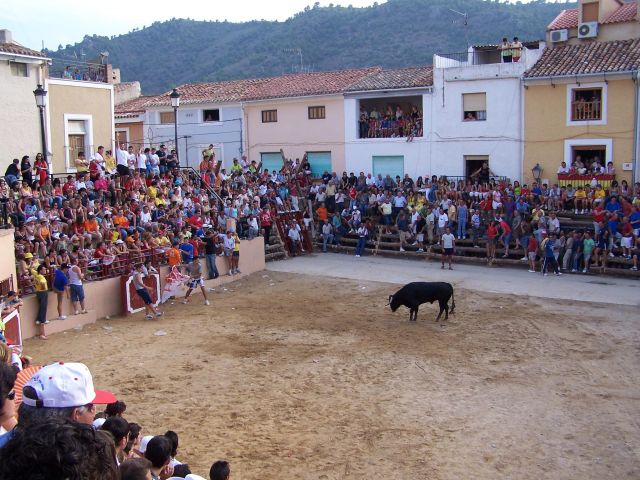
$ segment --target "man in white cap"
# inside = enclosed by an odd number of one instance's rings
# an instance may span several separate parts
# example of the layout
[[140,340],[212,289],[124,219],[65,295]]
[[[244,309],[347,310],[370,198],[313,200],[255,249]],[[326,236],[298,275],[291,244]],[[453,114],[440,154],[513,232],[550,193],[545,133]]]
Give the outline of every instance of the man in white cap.
[[91,425],[94,419],[96,404],[109,404],[118,400],[111,392],[94,389],[92,376],[87,366],[81,363],[69,363],[59,362],[44,367],[38,371],[28,380],[23,389],[23,398],[19,410],[19,426],[53,417],[64,417],[76,422]]

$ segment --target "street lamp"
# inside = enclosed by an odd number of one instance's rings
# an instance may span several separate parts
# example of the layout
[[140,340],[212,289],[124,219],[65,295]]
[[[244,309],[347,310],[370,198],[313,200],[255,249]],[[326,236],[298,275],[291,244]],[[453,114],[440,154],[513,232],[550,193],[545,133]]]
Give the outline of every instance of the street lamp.
[[540,163],[536,163],[536,165],[532,168],[532,172],[534,180],[539,183],[543,170],[543,168],[538,164]]
[[43,88],[41,84],[38,84],[36,90],[32,91],[35,97],[36,103],[40,113],[41,132],[42,154],[44,159],[48,164],[47,151],[47,147],[45,131],[45,125],[44,110],[46,106],[47,100],[47,91]]
[[177,111],[179,106],[180,100],[180,94],[175,87],[169,96],[171,100],[171,104],[174,110],[174,138],[176,154],[176,158],[179,166],[179,152],[178,143],[177,120]]

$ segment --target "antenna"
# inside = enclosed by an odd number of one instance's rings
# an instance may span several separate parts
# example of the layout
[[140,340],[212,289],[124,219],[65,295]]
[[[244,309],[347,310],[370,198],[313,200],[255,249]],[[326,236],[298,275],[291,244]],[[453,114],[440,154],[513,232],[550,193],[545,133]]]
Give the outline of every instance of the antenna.
[[298,55],[300,60],[299,71],[299,73],[303,73],[304,70],[303,59],[302,49],[298,47],[299,48],[291,48],[281,49],[282,53],[294,55]]
[[[467,13],[458,11],[451,8],[448,8],[448,10],[462,17],[462,21],[464,26],[464,30],[465,38],[467,49],[467,51],[469,47],[468,30],[468,22],[469,18]],[[457,20],[455,20],[451,23],[455,23],[453,24],[460,22]]]

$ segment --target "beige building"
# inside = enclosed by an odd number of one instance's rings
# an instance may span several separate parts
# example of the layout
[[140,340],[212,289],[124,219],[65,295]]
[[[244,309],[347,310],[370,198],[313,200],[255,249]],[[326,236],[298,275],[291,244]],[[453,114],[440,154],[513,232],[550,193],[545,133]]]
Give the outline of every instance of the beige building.
[[618,40],[623,40],[640,37],[640,20],[636,1],[608,0],[579,0],[577,8],[563,10],[547,27],[547,43],[551,48],[555,46],[570,45]]
[[[589,43],[581,45],[568,45],[546,50],[540,60],[525,74],[525,113],[524,180],[531,182],[533,175],[532,170],[537,164],[544,168],[541,179],[551,183],[590,183],[593,175],[583,175],[563,180],[556,174],[562,161],[570,168],[578,159],[589,169],[596,162],[606,166],[610,161],[615,169],[615,178],[619,183],[625,180],[629,183],[640,178],[638,163],[638,106],[640,95],[637,79],[640,66],[640,39],[622,41]],[[603,176],[601,183],[608,184],[611,179]]]
[[9,30],[0,30],[0,84],[2,88],[0,95],[0,126],[0,175],[4,174],[6,168],[14,158],[20,158],[24,155],[29,155],[33,161],[36,153],[42,151],[40,115],[35,103],[34,91],[39,83],[43,83],[43,68],[49,60],[43,54],[25,47],[14,41]]
[[75,172],[74,162],[79,152],[84,152],[88,159],[102,145],[108,150],[112,149],[115,136],[114,125],[114,106],[113,85],[104,82],[49,78],[45,82],[45,87],[48,92],[47,121],[48,143],[53,156],[49,159],[54,173]]

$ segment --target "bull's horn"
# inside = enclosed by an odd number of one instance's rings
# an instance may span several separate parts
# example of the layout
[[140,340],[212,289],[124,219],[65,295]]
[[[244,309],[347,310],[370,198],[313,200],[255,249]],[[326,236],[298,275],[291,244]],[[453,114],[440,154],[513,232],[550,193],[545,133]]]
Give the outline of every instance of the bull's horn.
[[388,302],[385,306],[391,305],[390,304],[393,297],[393,295],[389,295]]

